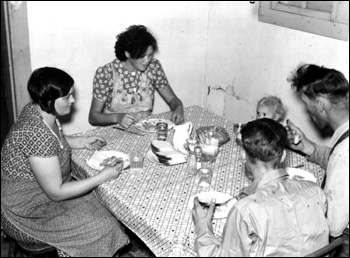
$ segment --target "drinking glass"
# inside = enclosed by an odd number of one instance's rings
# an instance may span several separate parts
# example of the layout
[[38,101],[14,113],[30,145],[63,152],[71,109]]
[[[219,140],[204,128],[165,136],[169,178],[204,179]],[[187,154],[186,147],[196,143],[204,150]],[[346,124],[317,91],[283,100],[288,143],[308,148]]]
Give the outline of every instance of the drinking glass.
[[130,167],[132,171],[141,171],[143,169],[144,155],[139,151],[135,151],[130,154]]
[[201,148],[202,146],[202,151],[206,158],[206,161],[215,162],[217,156],[219,152],[219,140],[215,138],[211,138],[209,144],[200,144]]
[[209,168],[202,168],[198,170],[199,182],[199,187],[201,188],[201,192],[204,191],[209,191],[210,185],[211,185],[212,175],[212,170]]
[[168,124],[164,122],[159,122],[156,124],[157,132],[157,140],[164,141],[166,141],[167,138]]

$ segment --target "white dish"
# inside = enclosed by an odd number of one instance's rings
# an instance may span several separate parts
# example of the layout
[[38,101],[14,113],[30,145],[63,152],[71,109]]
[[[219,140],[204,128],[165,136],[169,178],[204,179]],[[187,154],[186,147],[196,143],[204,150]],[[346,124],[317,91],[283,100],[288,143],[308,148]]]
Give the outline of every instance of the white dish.
[[315,176],[309,172],[301,169],[289,167],[286,167],[285,169],[289,176],[289,179],[296,180],[306,180],[311,181],[317,183],[317,180]]
[[[226,193],[213,191],[209,191],[207,192],[203,192],[199,193],[196,195],[191,197],[188,204],[188,207],[192,210],[194,203],[194,199],[197,195],[199,201],[208,205],[210,204],[211,200],[215,198],[216,200],[216,204],[215,211],[213,217],[213,219],[223,219],[227,217],[229,212],[234,205],[237,201],[237,199],[230,195]],[[221,205],[219,205],[223,203],[225,203],[226,204]],[[224,202],[228,201],[227,203]]]
[[168,130],[171,130],[175,125],[172,121],[165,119],[144,119],[146,120],[142,120],[136,123],[135,122],[135,127],[139,130],[146,132],[157,132],[156,128],[156,124],[159,122],[164,122],[168,124]]
[[170,160],[168,164],[161,163],[158,158],[153,152],[151,149],[147,152],[146,157],[147,159],[152,162],[157,164],[164,165],[172,165],[181,164],[186,162],[186,159],[185,161],[181,161],[171,162]]
[[130,166],[130,160],[128,155],[122,152],[114,151],[95,151],[86,162],[93,169],[101,171],[104,167],[105,166],[100,166],[101,162],[105,159],[110,157],[115,156],[118,158],[122,158],[123,160],[123,169],[124,169]]
[[157,157],[153,152],[151,149],[147,152],[146,157],[147,159],[152,162],[157,164],[161,164],[160,163]]

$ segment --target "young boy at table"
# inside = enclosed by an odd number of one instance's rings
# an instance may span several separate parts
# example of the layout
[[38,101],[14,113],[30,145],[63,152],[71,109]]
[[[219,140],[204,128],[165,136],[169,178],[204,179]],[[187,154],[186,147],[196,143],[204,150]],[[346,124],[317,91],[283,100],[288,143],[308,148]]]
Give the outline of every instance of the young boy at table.
[[223,231],[222,240],[218,240],[213,233],[212,220],[215,209],[215,199],[213,199],[208,210],[202,207],[198,201],[198,197],[195,198],[192,214],[196,232],[195,247],[199,256],[228,256],[232,257],[243,256],[304,256],[328,244],[329,232],[327,221],[325,215],[327,208],[325,195],[319,186],[314,182],[303,180],[290,180],[284,168],[278,168],[288,141],[286,129],[279,123],[271,119],[263,118],[248,123],[242,130],[242,139],[246,162],[246,176],[254,179],[248,189],[248,196],[239,200],[230,211]]

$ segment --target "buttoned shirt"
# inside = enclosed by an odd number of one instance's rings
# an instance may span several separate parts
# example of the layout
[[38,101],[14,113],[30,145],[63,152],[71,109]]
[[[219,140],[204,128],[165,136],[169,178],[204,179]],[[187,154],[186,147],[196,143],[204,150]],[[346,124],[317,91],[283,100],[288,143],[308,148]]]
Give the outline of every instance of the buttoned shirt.
[[[321,167],[326,168],[327,178],[324,190],[327,196],[328,206],[327,219],[329,224],[331,236],[336,237],[341,235],[345,228],[349,228],[349,138],[347,138],[336,146],[330,158],[329,155],[331,148],[319,145],[315,145],[315,149],[313,154],[307,159],[320,165]],[[345,123],[337,128],[332,137],[330,143],[333,147],[338,140],[349,128],[349,120]]]
[[248,187],[249,196],[239,200],[229,212],[222,236],[221,242],[213,234],[212,222],[204,219],[199,221],[195,226],[197,236],[195,242],[196,249],[199,256],[219,257],[260,256],[304,256],[328,244],[329,233],[327,221],[325,215],[327,206],[325,194],[319,186],[313,182],[304,180],[297,181],[288,179],[288,175],[283,168],[265,173]]

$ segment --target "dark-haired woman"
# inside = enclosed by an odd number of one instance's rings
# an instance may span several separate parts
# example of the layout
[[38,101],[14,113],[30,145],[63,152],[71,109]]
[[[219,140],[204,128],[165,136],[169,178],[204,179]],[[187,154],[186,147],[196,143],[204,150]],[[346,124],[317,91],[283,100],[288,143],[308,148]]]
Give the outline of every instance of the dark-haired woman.
[[94,196],[91,191],[100,184],[118,177],[121,173],[122,165],[114,167],[107,167],[93,177],[78,181],[72,180],[70,166],[72,148],[86,148],[92,150],[100,149],[105,143],[104,139],[98,136],[82,137],[64,136],[57,118],[69,114],[74,101],[73,92],[74,81],[70,75],[60,69],[48,67],[38,68],[33,72],[28,82],[28,90],[33,101],[26,105],[7,136],[1,151],[1,201],[2,215],[20,232],[40,241],[47,243],[63,251],[70,256],[113,256],[115,252],[128,243],[129,239],[114,216],[108,212]]
[[157,41],[144,25],[132,25],[128,29],[117,36],[117,40],[115,44],[115,51],[116,59],[102,67],[98,68],[94,76],[93,89],[93,96],[89,116],[90,125],[99,126],[118,124],[126,128],[130,127],[135,121],[142,119],[150,115],[153,109],[154,97],[154,91],[157,90],[173,112],[172,119],[175,124],[179,124],[184,121],[183,106],[182,102],[175,94],[170,86],[166,76],[159,61],[153,57],[158,49]]

